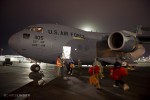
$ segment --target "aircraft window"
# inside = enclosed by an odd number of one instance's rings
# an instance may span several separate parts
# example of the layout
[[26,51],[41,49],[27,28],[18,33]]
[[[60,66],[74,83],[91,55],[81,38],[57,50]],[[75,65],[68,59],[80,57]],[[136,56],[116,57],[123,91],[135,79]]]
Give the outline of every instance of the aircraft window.
[[35,27],[33,27],[29,30],[34,31],[36,32]]
[[25,39],[29,39],[30,35],[31,34],[25,33],[23,35],[24,40]]
[[43,33],[43,28],[41,27],[28,27],[25,29],[36,32],[40,32]]
[[43,28],[41,27],[37,27],[36,30],[38,32],[42,32],[43,30]]

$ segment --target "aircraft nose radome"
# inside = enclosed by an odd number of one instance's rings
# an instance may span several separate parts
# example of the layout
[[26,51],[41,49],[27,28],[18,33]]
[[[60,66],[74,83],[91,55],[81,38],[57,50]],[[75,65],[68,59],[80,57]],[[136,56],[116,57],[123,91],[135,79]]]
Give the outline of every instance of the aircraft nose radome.
[[13,35],[9,38],[9,39],[8,43],[11,48],[15,49],[19,46],[19,42],[18,39],[15,34]]

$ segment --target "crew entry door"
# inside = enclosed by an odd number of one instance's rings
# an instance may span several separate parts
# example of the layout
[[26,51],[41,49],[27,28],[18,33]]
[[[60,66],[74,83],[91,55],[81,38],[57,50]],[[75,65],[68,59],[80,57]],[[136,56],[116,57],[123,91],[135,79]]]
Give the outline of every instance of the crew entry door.
[[63,46],[62,58],[65,59],[70,59],[71,58],[70,54],[71,56],[71,47],[69,46]]

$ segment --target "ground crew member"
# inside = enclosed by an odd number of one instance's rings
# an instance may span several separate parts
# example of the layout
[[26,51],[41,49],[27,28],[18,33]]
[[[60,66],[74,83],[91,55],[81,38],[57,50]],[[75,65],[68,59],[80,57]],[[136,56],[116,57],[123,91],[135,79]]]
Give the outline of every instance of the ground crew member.
[[57,76],[61,76],[62,73],[60,73],[60,69],[63,65],[63,63],[60,57],[61,56],[58,56],[56,62],[57,72]]
[[79,75],[81,75],[82,65],[82,63],[80,59],[78,59],[78,65]]

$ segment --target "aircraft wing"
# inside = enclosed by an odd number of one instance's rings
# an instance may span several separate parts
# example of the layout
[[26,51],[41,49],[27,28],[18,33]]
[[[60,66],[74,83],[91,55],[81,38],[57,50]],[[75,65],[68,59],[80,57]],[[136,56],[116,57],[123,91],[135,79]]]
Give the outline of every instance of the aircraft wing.
[[[148,35],[149,33],[147,32],[150,32],[150,27],[148,27],[138,26],[137,29],[136,34],[137,32],[137,36],[136,36],[140,44],[141,43],[150,43],[150,35]],[[143,34],[143,32],[145,33],[147,34]]]
[[144,35],[138,35],[137,38],[138,39],[140,43],[150,43],[150,34],[149,36],[147,35],[148,36]]

